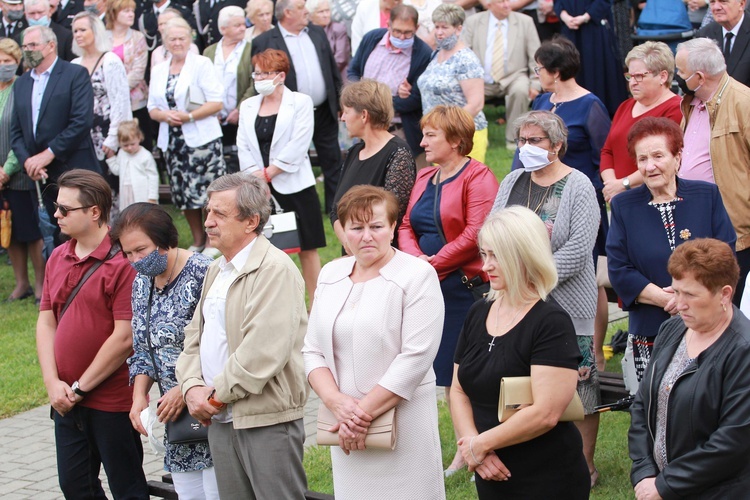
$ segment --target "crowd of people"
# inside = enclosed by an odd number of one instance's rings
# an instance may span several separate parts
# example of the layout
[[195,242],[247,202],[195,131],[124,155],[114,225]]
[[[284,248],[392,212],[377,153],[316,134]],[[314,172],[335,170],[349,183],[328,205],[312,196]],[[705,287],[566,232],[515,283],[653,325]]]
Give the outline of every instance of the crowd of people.
[[[60,487],[67,498],[104,494],[98,476],[103,464],[115,497],[148,498],[141,437],[151,434],[150,417],[166,424],[164,463],[181,498],[305,498],[303,413],[310,387],[333,416],[338,443],[331,451],[335,494],[340,498],[446,498],[444,479],[465,468],[473,473],[480,500],[508,496],[587,498],[600,475],[594,462],[607,309],[602,276],[607,277],[628,315],[637,382],[629,439],[633,487],[638,500],[699,495],[734,497],[744,493],[748,452],[745,383],[750,326],[740,306],[750,265],[750,123],[750,88],[733,75],[744,31],[719,46],[709,33],[737,28],[734,0],[710,4],[716,22],[701,36],[675,46],[650,41],[619,55],[608,2],[581,0],[524,3],[489,0],[477,12],[471,2],[363,0],[352,10],[336,0],[252,0],[248,2],[99,0],[57,5],[46,0],[1,0],[3,37],[0,42],[0,194],[14,214],[9,254],[16,282],[8,302],[36,297],[38,356],[54,419]],[[512,172],[499,180],[485,162],[490,125],[482,110],[492,99],[504,99],[506,128],[500,144],[514,154]],[[270,243],[269,221],[274,209],[296,214],[301,273],[286,253]],[[444,387],[458,450],[444,469],[437,420],[436,387]],[[533,399],[505,419],[499,401],[505,377],[528,377]],[[160,177],[168,183],[172,204],[183,213],[190,231],[190,248],[179,248],[176,224],[159,202]],[[369,446],[368,435],[384,417],[396,422],[391,450]],[[340,244],[342,258],[320,266],[329,221]],[[208,432],[198,441],[179,440],[177,426],[191,424]],[[581,401],[582,415],[573,423],[565,416],[572,401]],[[317,192],[311,151],[321,169],[322,201]],[[675,418],[690,418],[690,435],[676,431]],[[339,136],[343,130],[356,144],[342,152]],[[154,409],[148,398],[154,382],[161,393]]]

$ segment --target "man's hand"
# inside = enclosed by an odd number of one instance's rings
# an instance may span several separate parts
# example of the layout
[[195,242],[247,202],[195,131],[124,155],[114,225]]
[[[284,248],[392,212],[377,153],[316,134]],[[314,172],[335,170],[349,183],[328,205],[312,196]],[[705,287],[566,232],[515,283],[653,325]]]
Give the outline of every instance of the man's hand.
[[404,81],[399,85],[397,93],[398,97],[405,99],[409,97],[411,93],[412,89],[412,85],[408,83],[408,82],[405,78]]
[[45,149],[45,150],[27,159],[24,165],[27,173],[32,180],[39,180],[48,178],[46,168],[55,158],[50,149]]
[[227,116],[226,121],[227,123],[237,125],[239,120],[239,109],[233,109]]
[[187,405],[189,413],[205,426],[211,425],[211,417],[221,412],[221,410],[214,407],[208,403],[208,399],[214,388],[203,386],[195,386],[188,390],[185,396],[185,401]]
[[52,406],[61,416],[65,416],[75,405],[77,401],[76,395],[68,384],[59,379],[47,385],[47,390],[49,399]]

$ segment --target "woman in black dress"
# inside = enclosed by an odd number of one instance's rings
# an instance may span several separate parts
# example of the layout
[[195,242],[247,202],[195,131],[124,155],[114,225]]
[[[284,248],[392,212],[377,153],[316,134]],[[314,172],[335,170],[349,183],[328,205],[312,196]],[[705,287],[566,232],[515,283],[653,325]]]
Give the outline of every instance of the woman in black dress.
[[[343,89],[341,94],[342,116],[350,136],[362,140],[349,149],[346,159],[343,164],[330,218],[337,236],[347,254],[352,255],[347,247],[342,224],[338,221],[337,206],[338,202],[349,189],[356,185],[372,185],[383,188],[394,193],[399,203],[399,209],[396,233],[405,213],[416,175],[416,165],[407,143],[402,139],[391,134],[388,129],[394,116],[391,92],[387,85],[373,80],[364,79],[348,85]],[[393,245],[398,247],[396,240]]]
[[[557,274],[545,224],[529,209],[515,205],[490,215],[479,234],[480,250],[492,289],[486,301],[478,301],[469,312],[456,349],[451,411],[455,428],[459,436],[458,446],[475,477],[479,498],[544,498],[587,499],[590,491],[590,481],[580,435],[572,422],[558,422],[560,417],[572,399],[576,389],[578,363],[580,359],[572,319],[547,295],[557,282]],[[501,378],[530,375],[535,403],[521,409],[502,424],[498,420],[498,402]]]

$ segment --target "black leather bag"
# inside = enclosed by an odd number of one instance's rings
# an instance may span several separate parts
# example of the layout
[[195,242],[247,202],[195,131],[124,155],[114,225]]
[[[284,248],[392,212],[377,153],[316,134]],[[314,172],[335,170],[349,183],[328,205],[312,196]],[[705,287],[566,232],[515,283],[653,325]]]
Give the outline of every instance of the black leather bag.
[[[204,442],[208,441],[208,428],[204,426],[189,414],[186,406],[181,412],[175,421],[168,421],[165,427],[166,441],[171,444],[186,444]],[[154,279],[152,278],[146,317],[146,337],[148,344],[150,355],[154,369],[154,377],[162,397],[164,393],[158,372],[158,366],[155,359],[149,331],[150,327],[151,304],[153,295],[154,286]]]

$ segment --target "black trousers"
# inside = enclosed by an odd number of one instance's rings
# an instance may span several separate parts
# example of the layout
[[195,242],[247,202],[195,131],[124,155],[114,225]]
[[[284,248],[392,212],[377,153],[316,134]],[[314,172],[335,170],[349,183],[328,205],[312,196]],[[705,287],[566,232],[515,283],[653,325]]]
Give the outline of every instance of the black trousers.
[[328,101],[326,101],[315,108],[314,115],[315,124],[314,126],[313,141],[318,157],[318,161],[324,177],[325,209],[326,214],[330,213],[339,180],[341,165],[341,152],[338,140],[338,117],[332,114]]

